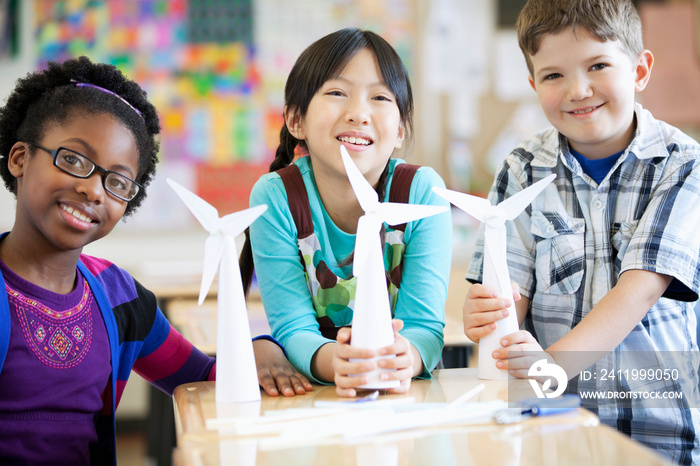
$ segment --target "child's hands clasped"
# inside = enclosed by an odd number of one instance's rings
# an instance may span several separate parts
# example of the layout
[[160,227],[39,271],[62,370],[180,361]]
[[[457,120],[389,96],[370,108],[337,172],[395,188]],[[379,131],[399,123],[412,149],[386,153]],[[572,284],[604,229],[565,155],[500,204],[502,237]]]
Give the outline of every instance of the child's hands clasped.
[[285,356],[282,350],[277,344],[265,339],[260,339],[253,342],[258,377],[260,386],[264,389],[267,394],[271,396],[278,396],[280,393],[285,396],[303,395],[308,391],[312,391],[313,387],[306,377],[305,377],[295,369]]
[[[463,308],[463,321],[465,334],[468,338],[476,343],[483,337],[489,334],[497,328],[496,322],[508,316],[510,312],[508,308],[512,305],[513,301],[505,298],[499,298],[496,290],[481,284],[474,284],[470,286]],[[521,298],[518,285],[513,282],[513,300],[518,302]]]
[[[351,329],[347,327],[340,329],[337,336],[337,343],[334,347],[332,365],[335,373],[334,380],[338,396],[345,397],[353,397],[357,395],[356,388],[368,382],[368,377],[354,375],[372,371],[376,368],[375,362],[367,360],[377,356],[396,355],[396,358],[385,358],[378,360],[376,364],[379,368],[388,369],[396,369],[395,371],[381,374],[381,380],[400,380],[400,386],[387,391],[394,394],[406,393],[410,387],[411,378],[414,372],[415,358],[412,351],[410,342],[404,337],[398,333],[403,327],[403,321],[395,318],[392,323],[394,332],[395,342],[391,345],[381,348],[376,352],[371,349],[354,347],[349,344],[351,339]],[[367,361],[354,362],[349,359],[364,359]]]

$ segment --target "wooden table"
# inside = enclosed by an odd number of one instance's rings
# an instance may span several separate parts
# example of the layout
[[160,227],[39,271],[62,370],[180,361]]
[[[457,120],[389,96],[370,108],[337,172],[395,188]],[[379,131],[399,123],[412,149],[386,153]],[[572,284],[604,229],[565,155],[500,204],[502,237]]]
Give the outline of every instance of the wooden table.
[[[176,423],[177,447],[173,455],[174,464],[182,466],[223,464],[304,466],[315,465],[509,465],[513,464],[538,465],[665,465],[669,463],[649,449],[599,422],[595,415],[581,408],[569,413],[538,418],[531,418],[516,424],[500,425],[490,422],[473,425],[457,425],[423,428],[383,434],[352,442],[337,437],[285,446],[271,446],[270,437],[238,437],[207,427],[207,420],[217,419],[217,409],[231,409],[226,405],[215,405],[215,382],[198,382],[182,385],[176,389],[173,396]],[[480,382],[487,386],[474,401],[488,401],[508,398],[507,381],[478,381],[475,368],[435,370],[432,380],[413,380],[409,395],[382,395],[380,399],[412,397],[418,402],[451,402]],[[315,390],[301,397],[270,397],[263,393],[259,407],[261,414],[269,410],[311,407],[316,400],[337,400],[334,386],[315,386]],[[244,404],[257,411],[258,404]],[[528,384],[526,379],[510,383]]]
[[[172,325],[187,339],[206,354],[216,355],[216,326],[217,307],[215,290],[209,293],[215,297],[209,298],[200,307],[197,303],[199,288],[190,283],[181,283],[175,286],[162,286],[157,288],[160,305]],[[168,464],[167,460],[174,444],[172,440],[173,420],[171,409],[171,399],[153,387],[150,392],[149,435],[149,452],[159,466]],[[444,331],[445,347],[443,351],[442,367],[466,367],[474,357],[476,345],[464,335],[462,321],[451,314],[445,314],[446,323]],[[253,294],[247,300],[249,322],[252,336],[271,334],[260,296]],[[164,439],[163,431],[169,432]]]
[[[159,305],[169,320],[179,332],[205,354],[216,355],[216,316],[217,312],[215,280],[206,300],[200,307],[197,303],[200,283],[199,270],[191,267],[182,267],[174,277],[163,273],[163,267],[158,268],[157,273],[139,277],[158,297]],[[149,391],[149,412],[147,425],[149,456],[160,466],[167,466],[174,445],[173,418],[170,397],[152,387]],[[465,367],[473,357],[475,345],[464,335],[462,322],[455,314],[446,313],[445,340],[445,348],[443,352],[444,367]],[[249,322],[252,336],[271,333],[259,294],[251,293],[247,301]]]

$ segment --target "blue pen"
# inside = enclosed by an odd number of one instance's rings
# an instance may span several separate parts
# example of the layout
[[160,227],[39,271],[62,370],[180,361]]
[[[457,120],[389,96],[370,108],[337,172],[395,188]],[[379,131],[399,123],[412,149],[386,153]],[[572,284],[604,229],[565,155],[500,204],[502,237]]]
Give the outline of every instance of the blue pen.
[[505,424],[518,422],[525,418],[533,416],[542,416],[567,412],[575,409],[581,406],[581,398],[575,394],[569,394],[556,398],[532,398],[521,401],[517,403],[517,407],[504,409],[497,412],[494,416],[495,421],[499,424]]

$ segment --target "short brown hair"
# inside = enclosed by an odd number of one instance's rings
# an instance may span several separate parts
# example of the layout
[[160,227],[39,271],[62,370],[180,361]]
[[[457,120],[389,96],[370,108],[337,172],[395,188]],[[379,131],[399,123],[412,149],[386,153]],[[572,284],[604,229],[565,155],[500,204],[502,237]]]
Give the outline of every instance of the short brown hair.
[[625,52],[635,61],[643,49],[641,21],[635,7],[630,0],[529,0],[519,14],[516,24],[519,45],[525,57],[530,75],[534,74],[530,57],[536,54],[544,37],[549,34],[558,34],[570,26],[576,34],[577,28],[582,27],[600,41],[619,40]]

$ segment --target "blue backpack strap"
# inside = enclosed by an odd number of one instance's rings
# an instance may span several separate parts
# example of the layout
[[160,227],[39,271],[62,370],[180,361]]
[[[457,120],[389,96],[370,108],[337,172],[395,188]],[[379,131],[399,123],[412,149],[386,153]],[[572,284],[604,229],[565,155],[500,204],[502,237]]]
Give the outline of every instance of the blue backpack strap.
[[2,372],[2,368],[9,348],[10,332],[10,326],[11,326],[9,301],[5,287],[4,279],[0,272],[0,285],[1,289],[0,304],[0,372]]

